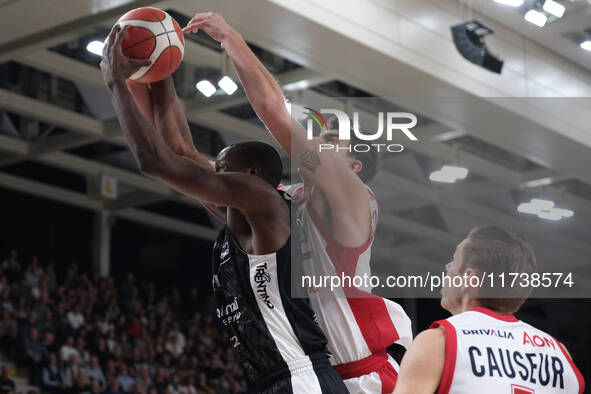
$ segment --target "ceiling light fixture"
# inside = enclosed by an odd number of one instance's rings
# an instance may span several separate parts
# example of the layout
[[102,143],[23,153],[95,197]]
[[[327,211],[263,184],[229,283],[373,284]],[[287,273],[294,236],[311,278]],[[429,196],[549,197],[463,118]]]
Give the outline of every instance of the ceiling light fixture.
[[564,14],[566,9],[565,6],[553,0],[546,0],[543,6],[543,10],[559,18],[561,18]]
[[526,21],[527,21],[539,27],[543,27],[546,24],[547,20],[547,16],[544,14],[536,10],[532,9],[527,12],[524,17]]
[[86,47],[87,51],[96,55],[101,56],[103,55],[104,42],[98,41],[99,40],[96,40],[89,42]]
[[238,88],[237,84],[229,77],[226,75],[218,81],[218,86],[225,92],[229,95],[231,95],[236,92]]
[[429,178],[431,181],[449,183],[455,183],[457,180],[466,178],[469,172],[467,168],[455,166],[444,165],[441,169],[430,174]]
[[216,92],[216,88],[215,87],[210,81],[206,80],[202,80],[196,83],[196,85],[197,90],[198,90],[206,97],[210,97]]

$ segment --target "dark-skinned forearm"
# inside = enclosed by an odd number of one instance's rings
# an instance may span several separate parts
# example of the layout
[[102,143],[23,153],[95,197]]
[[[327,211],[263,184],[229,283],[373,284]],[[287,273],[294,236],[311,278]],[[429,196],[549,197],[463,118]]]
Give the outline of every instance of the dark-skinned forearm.
[[150,121],[142,113],[133,98],[124,81],[120,80],[113,83],[110,93],[113,105],[123,132],[128,142],[130,148],[139,166],[142,171],[150,172],[154,165],[158,163],[160,157],[162,157],[165,148],[164,141]]
[[209,161],[202,153],[198,152],[194,144],[192,135],[186,117],[183,106],[178,97],[172,78],[168,77],[161,81],[151,84],[151,89],[152,111],[154,115],[155,125],[157,130],[163,137],[169,148],[175,153],[189,158],[208,168],[210,167]]

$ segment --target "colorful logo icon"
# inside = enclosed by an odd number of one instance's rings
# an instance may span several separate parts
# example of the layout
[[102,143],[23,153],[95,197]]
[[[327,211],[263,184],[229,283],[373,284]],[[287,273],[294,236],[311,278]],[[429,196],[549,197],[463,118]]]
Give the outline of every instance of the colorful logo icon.
[[322,130],[324,124],[324,126],[325,130],[328,131],[328,128],[327,123],[325,119],[322,114],[321,114],[317,111],[309,107],[303,107],[306,109],[311,112],[306,112],[305,114],[313,119],[317,123],[321,130]]

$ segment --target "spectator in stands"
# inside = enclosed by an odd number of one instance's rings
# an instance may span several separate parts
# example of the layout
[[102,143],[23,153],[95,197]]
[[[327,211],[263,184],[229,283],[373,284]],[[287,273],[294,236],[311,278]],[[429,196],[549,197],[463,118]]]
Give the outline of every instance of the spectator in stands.
[[123,363],[121,363],[119,376],[118,374],[117,378],[124,392],[131,390],[129,389],[135,385],[135,379],[131,376],[129,374],[128,368],[127,364]]
[[61,379],[62,375],[61,370],[58,364],[56,354],[54,353],[49,353],[48,360],[46,364],[42,370],[42,385],[45,390],[52,392],[58,392],[64,387]]
[[72,328],[76,331],[82,326],[84,325],[85,321],[83,314],[81,312],[81,308],[80,304],[77,304],[74,308],[74,310],[67,313],[67,318],[69,323]]
[[100,388],[103,389],[106,387],[106,380],[102,370],[100,366],[98,356],[92,356],[89,366],[83,369],[83,372],[90,381],[95,380],[100,383]]
[[130,342],[127,334],[125,331],[121,332],[119,344],[123,357],[127,359],[131,359],[133,356],[134,352],[134,348],[132,344]]
[[96,321],[97,328],[102,336],[106,335],[111,331],[114,329],[114,325],[111,322],[108,316],[108,314],[104,314],[104,315],[101,319],[100,314]]
[[149,367],[147,364],[142,364],[139,368],[136,379],[135,384],[139,389],[145,389],[151,386],[152,386],[152,380],[150,376],[150,372]]
[[173,363],[173,359],[172,355],[168,352],[164,352],[161,357],[159,364],[159,366],[163,368],[167,373],[170,377],[176,373],[177,369]]
[[40,380],[42,366],[45,356],[46,350],[39,338],[37,329],[35,327],[31,327],[29,337],[23,341],[24,363],[29,369],[29,373],[30,379],[34,384],[38,384]]
[[3,275],[7,278],[8,282],[12,283],[16,283],[20,279],[22,272],[22,268],[18,260],[18,253],[15,249],[11,250],[7,259],[3,261],[1,267]]
[[139,346],[135,346],[133,349],[133,355],[131,359],[129,359],[129,361],[132,365],[135,370],[138,371],[143,365],[147,363],[148,360],[144,353],[143,349]]
[[135,278],[133,273],[128,273],[126,280],[121,284],[120,289],[120,295],[122,303],[126,306],[131,300],[132,294]]
[[197,390],[193,380],[191,377],[188,377],[184,378],[179,390],[181,394],[197,394]]
[[144,327],[142,323],[139,315],[134,315],[131,322],[130,323],[127,331],[129,336],[132,340],[138,340],[144,338]]
[[45,270],[44,280],[46,284],[48,293],[52,294],[56,291],[57,285],[57,280],[55,272],[55,264],[54,262],[50,262],[47,267],[46,272]]
[[157,389],[158,393],[161,393],[165,391],[169,384],[167,372],[162,368],[157,368],[154,380],[153,381],[153,386]]
[[[111,278],[89,277],[80,272],[76,263],[67,269],[65,282],[57,282],[53,266],[46,267],[43,274],[39,275],[43,263],[32,259],[30,263],[15,281],[10,281],[0,274],[0,350],[9,355],[11,341],[22,346],[33,343],[28,329],[35,328],[44,335],[39,345],[46,350],[40,379],[46,391],[71,392],[105,392],[115,394],[130,392],[145,394],[148,390],[163,393],[197,393],[196,384],[200,387],[199,393],[230,392],[246,392],[244,372],[234,358],[233,353],[222,350],[219,343],[225,340],[217,330],[210,297],[200,304],[197,289],[186,293],[180,289],[157,289],[153,282],[137,282],[133,275],[129,275],[121,287]],[[192,302],[181,302],[180,294],[191,294]],[[130,291],[125,303],[121,291],[127,286]],[[26,338],[19,337],[19,333],[26,333]]]
[[1,268],[0,271],[0,295],[5,288],[9,287],[8,281],[6,277],[5,276],[1,274]]
[[3,364],[1,369],[0,382],[0,393],[5,393],[16,390],[15,389],[15,383],[9,376],[9,367],[5,364]]
[[104,391],[101,387],[101,385],[99,381],[95,380],[91,380],[90,385],[90,393],[95,394],[99,394],[103,392]]
[[[10,309],[4,309],[2,313],[2,319],[0,322],[0,343],[2,350],[5,354],[12,355],[14,352],[17,344],[18,332],[18,326],[16,320],[14,319]],[[6,291],[10,291],[7,288]]]
[[86,377],[83,373],[79,373],[76,377],[73,386],[69,388],[66,393],[77,394],[82,394],[91,393],[90,384],[89,386],[88,381]]
[[34,254],[31,259],[31,263],[25,272],[25,279],[29,287],[32,288],[38,287],[40,281],[43,275],[43,269],[39,265],[38,257]]
[[26,319],[28,310],[27,307],[27,302],[32,296],[31,288],[27,284],[26,280],[22,277],[17,283],[13,285],[12,290],[13,297],[18,300],[18,308],[17,312],[19,316],[18,317],[22,319]]
[[67,365],[62,371],[62,380],[65,386],[70,388],[74,386],[78,375],[81,375],[81,369],[78,362],[78,358],[75,354],[71,354],[68,359]]
[[108,352],[113,352],[116,345],[118,347],[118,343],[116,337],[116,332],[115,330],[111,330],[107,335],[106,343]]
[[86,350],[86,342],[84,339],[85,335],[81,334],[76,343],[76,350],[78,351],[79,357],[79,363],[81,368],[84,368],[90,365],[91,359],[90,353]]
[[111,377],[117,377],[117,366],[121,363],[117,363],[113,360],[108,360],[105,365],[104,370],[107,380]]
[[26,319],[22,321],[21,320],[20,327],[22,332],[30,332],[31,328],[35,328],[38,332],[40,328],[40,324],[37,313],[35,311],[31,310],[32,311],[29,311]]
[[109,352],[107,348],[107,344],[106,340],[102,337],[98,337],[100,338],[97,340],[95,349],[93,350],[93,354],[96,355],[99,361],[100,365],[105,365],[108,360],[109,360],[110,356]]
[[55,343],[55,339],[54,334],[50,331],[45,331],[43,335],[43,337],[42,344],[45,350],[45,359],[42,361],[47,361],[47,356],[51,353],[57,353],[59,349],[58,348],[57,344]]
[[167,343],[166,341],[165,348],[166,350],[176,357],[180,356],[184,352],[186,341],[184,335],[180,331],[178,323],[174,323],[172,330],[168,336]]
[[65,363],[65,362],[69,362],[70,359],[73,355],[78,360],[80,356],[78,351],[74,346],[74,337],[71,335],[67,337],[66,342],[60,349],[60,360]]
[[[57,312],[59,313],[59,319],[55,329],[55,334],[58,342],[62,343],[67,342],[67,338],[71,336],[74,337],[76,333],[71,327],[65,314],[61,314],[61,312]],[[59,303],[58,306],[58,311],[63,308],[64,308],[63,304]]]
[[80,279],[78,275],[78,267],[77,263],[73,263],[68,269],[66,274],[66,278],[64,283],[64,287],[67,289],[74,289],[78,287]]
[[202,393],[209,394],[216,394],[214,389],[212,389],[209,385],[207,381],[207,378],[205,374],[201,374],[203,375],[200,375],[199,380],[197,383],[197,389],[199,393],[204,392]]
[[173,374],[169,384],[166,389],[166,391],[172,394],[183,394],[184,390],[181,384],[181,380],[179,375],[175,374],[174,376]]
[[109,379],[107,389],[103,392],[106,394],[124,394],[124,392],[121,388],[121,385],[119,381],[116,377],[112,376]]

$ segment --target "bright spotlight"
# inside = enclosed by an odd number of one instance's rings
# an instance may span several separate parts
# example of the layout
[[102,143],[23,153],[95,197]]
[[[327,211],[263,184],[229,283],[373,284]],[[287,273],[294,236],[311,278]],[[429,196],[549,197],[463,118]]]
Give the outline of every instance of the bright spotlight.
[[429,178],[431,181],[449,183],[453,183],[460,179],[465,179],[468,174],[468,169],[463,167],[444,165],[441,170],[435,171],[431,173]]
[[547,16],[544,14],[536,10],[532,9],[526,13],[524,17],[526,21],[527,21],[539,27],[543,27],[546,24],[547,20]]
[[580,45],[581,48],[587,51],[591,51],[591,40],[587,40],[583,42]]
[[529,202],[521,202],[517,208],[517,212],[535,215],[542,219],[554,221],[558,221],[564,218],[572,217],[575,214],[572,210],[554,207],[555,203],[553,201],[540,199],[533,199]]
[[507,5],[513,7],[518,7],[522,5],[524,1],[522,0],[495,0],[495,2],[500,4]]
[[554,221],[558,221],[562,219],[562,216],[558,213],[553,210],[549,211],[543,211],[539,212],[537,216],[542,219],[544,219]]
[[532,199],[530,203],[532,206],[540,210],[550,210],[554,207],[555,203],[553,201],[540,199]]
[[228,95],[232,95],[238,88],[237,84],[229,77],[225,76],[218,82],[218,86],[225,91]]
[[86,48],[88,52],[92,53],[99,56],[102,56],[103,52],[104,44],[105,43],[100,41],[96,40],[88,43]]
[[212,83],[207,80],[202,80],[198,82],[197,81],[196,87],[204,96],[209,97],[213,95],[216,91],[215,87]]
[[447,183],[454,183],[458,179],[453,176],[449,174],[447,174],[440,170],[439,170],[432,173],[431,173],[429,178],[431,181]]
[[454,166],[444,165],[441,170],[445,173],[455,177],[457,179],[465,179],[469,172],[467,168]]
[[559,18],[560,18],[564,15],[565,11],[565,6],[553,0],[546,0],[543,6],[543,10]]

